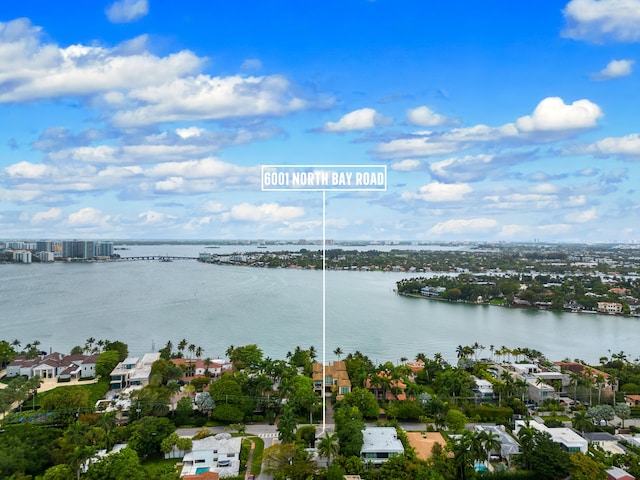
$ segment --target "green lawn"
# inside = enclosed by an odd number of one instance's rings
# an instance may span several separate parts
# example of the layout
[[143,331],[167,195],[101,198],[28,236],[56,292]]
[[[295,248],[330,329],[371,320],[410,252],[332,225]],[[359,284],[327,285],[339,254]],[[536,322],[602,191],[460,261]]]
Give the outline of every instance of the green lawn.
[[165,459],[160,457],[158,458],[152,458],[145,460],[142,464],[146,471],[149,478],[160,478],[162,472],[175,471],[179,474],[180,472],[176,470],[175,464],[182,460],[178,458],[172,459]]
[[246,437],[242,442],[250,447],[250,439],[255,443],[255,447],[250,472],[251,473],[257,476],[261,473],[261,464],[262,456],[264,449],[264,442],[262,438],[256,437]]
[[95,405],[98,400],[102,399],[109,389],[109,379],[102,379],[96,383],[94,383],[83,385],[70,385],[62,383],[61,386],[43,393],[38,393],[35,398],[35,404],[36,408],[40,407],[44,398],[49,395],[62,389],[84,389],[89,391],[89,397],[88,402],[91,406]]

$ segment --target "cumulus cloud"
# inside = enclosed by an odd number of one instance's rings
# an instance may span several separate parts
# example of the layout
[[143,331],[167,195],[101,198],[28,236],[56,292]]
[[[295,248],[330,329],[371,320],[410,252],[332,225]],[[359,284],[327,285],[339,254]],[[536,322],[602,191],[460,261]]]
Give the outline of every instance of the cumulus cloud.
[[429,202],[446,202],[462,200],[467,194],[474,190],[467,184],[463,183],[449,184],[437,182],[433,182],[419,188],[418,192],[403,192],[401,198],[404,200],[421,200]]
[[406,118],[407,122],[413,125],[420,126],[437,126],[458,122],[456,121],[433,111],[429,107],[421,106],[407,111]]
[[105,10],[108,20],[114,23],[129,23],[140,19],[148,14],[149,10],[148,0],[120,0],[115,2]]
[[109,221],[110,217],[99,210],[91,207],[87,207],[69,215],[67,221],[67,225],[71,227],[93,227],[104,226]]
[[256,205],[248,203],[241,203],[243,204],[233,206],[230,211],[222,216],[223,220],[228,221],[266,222],[270,223],[288,221],[303,216],[305,212],[303,207],[293,206],[284,206],[277,203],[264,203],[260,205]]
[[604,81],[631,75],[632,71],[632,67],[635,62],[634,60],[613,60],[608,63],[606,67],[599,72],[590,75],[591,80]]
[[577,146],[563,150],[567,154],[592,154],[598,156],[608,156],[612,155],[632,159],[640,159],[640,135],[636,133],[620,137],[608,137],[586,146]]
[[26,19],[20,19],[0,24],[0,83],[4,84],[0,94],[0,103],[33,101],[39,99],[90,95],[153,84],[196,72],[204,61],[188,51],[183,51],[160,58],[149,53],[129,54],[120,52],[118,47],[108,48],[97,46],[74,45],[64,48],[51,44],[45,44],[40,41],[41,31]]
[[560,97],[547,97],[538,103],[532,114],[521,117],[512,122],[496,127],[480,124],[469,127],[453,128],[444,132],[435,132],[431,131],[417,132],[405,138],[398,138],[379,144],[372,150],[373,154],[383,158],[423,157],[461,152],[472,147],[490,142],[506,142],[535,143],[552,141],[572,136],[582,129],[596,127],[598,119],[602,117],[603,113],[598,105],[586,99],[576,101],[567,105]]
[[428,230],[428,234],[440,236],[442,235],[463,234],[467,234],[472,235],[476,233],[483,233],[497,229],[498,223],[495,219],[489,218],[475,218],[471,219],[453,219],[438,223]]
[[0,22],[0,84],[4,85],[0,92],[0,103],[14,103],[68,97],[82,98],[93,108],[101,111],[118,127],[141,127],[162,122],[206,120],[245,117],[281,116],[307,107],[310,103],[294,93],[295,87],[282,75],[216,77],[199,73],[207,60],[185,50],[160,57],[146,51],[146,37],[142,36],[111,48],[95,45],[78,44],[65,47],[43,42],[41,31],[24,18],[5,23]]
[[149,210],[138,215],[138,219],[139,219],[145,224],[150,225],[159,224],[163,224],[176,219],[175,216],[165,214],[165,213]]
[[451,182],[470,182],[483,180],[492,169],[496,168],[493,164],[494,156],[486,154],[480,154],[478,155],[469,155],[462,157],[454,157],[436,162],[430,163],[430,170],[433,177],[439,180]]
[[574,212],[566,214],[564,218],[568,223],[584,223],[589,222],[597,218],[596,208],[592,208],[590,209],[578,212]]
[[112,119],[114,125],[121,127],[138,127],[156,123],[180,121],[218,119],[241,117],[279,116],[308,107],[308,101],[293,95],[291,82],[281,75],[243,77],[238,75],[226,77],[211,77],[203,74],[194,77],[177,78],[162,84],[133,89],[128,92],[128,98],[143,106],[117,112]]
[[45,211],[36,213],[32,216],[31,223],[35,225],[51,221],[60,219],[62,216],[62,209],[55,207]]
[[526,133],[533,132],[564,131],[569,130],[591,128],[597,126],[597,120],[604,115],[598,105],[586,99],[575,101],[568,106],[560,97],[548,97],[541,101],[534,110],[533,114],[521,117],[516,121],[516,125],[519,130]]
[[390,123],[392,120],[378,113],[375,109],[369,108],[364,108],[348,113],[341,117],[339,121],[335,122],[328,122],[323,126],[323,131],[330,132],[341,132],[365,130]]
[[562,33],[565,37],[597,43],[601,43],[606,41],[635,42],[640,41],[640,0],[571,0],[562,11],[567,24]]
[[390,165],[390,169],[397,171],[402,171],[406,172],[419,170],[422,168],[422,164],[419,160],[413,159],[405,159],[399,162],[395,162]]

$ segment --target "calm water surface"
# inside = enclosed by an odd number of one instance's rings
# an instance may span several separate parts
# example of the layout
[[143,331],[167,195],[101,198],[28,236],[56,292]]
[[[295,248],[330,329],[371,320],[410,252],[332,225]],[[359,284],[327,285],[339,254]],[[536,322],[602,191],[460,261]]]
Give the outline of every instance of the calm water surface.
[[[182,337],[204,349],[204,355],[212,358],[222,356],[229,345],[258,344],[269,357],[282,358],[297,345],[306,348],[312,344],[321,353],[322,341],[322,272],[210,265],[192,261],[157,262],[138,261],[82,264],[64,264],[0,265],[0,339],[20,339],[24,344],[39,339],[43,348],[67,352],[75,345],[83,345],[87,338],[122,340],[129,344],[130,352],[135,355],[160,348],[170,339],[175,345]],[[455,360],[455,346],[479,343],[488,347],[530,347],[544,352],[551,359],[578,358],[596,363],[600,356],[624,350],[631,359],[639,355],[640,318],[550,312],[458,304],[401,297],[394,293],[395,282],[407,274],[374,272],[330,272],[326,274],[326,324],[327,360],[335,359],[332,351],[338,346],[345,352],[361,351],[378,363],[414,357],[419,351],[432,355],[439,351],[446,359]],[[197,256],[203,246],[135,246],[121,255],[176,255]]]

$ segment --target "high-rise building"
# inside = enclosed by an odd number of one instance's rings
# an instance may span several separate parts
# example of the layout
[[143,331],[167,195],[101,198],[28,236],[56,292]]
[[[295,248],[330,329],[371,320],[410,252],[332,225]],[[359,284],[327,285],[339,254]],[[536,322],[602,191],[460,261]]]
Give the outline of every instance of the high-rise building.
[[97,242],[95,245],[95,255],[98,256],[111,257],[114,251],[113,242]]
[[52,246],[52,242],[50,241],[39,241],[37,242],[36,243],[36,247],[35,251],[36,253],[43,252],[51,252],[53,251]]
[[63,241],[62,250],[62,257],[69,258],[90,259],[95,256],[94,246],[94,242],[92,241],[72,240],[74,241]]

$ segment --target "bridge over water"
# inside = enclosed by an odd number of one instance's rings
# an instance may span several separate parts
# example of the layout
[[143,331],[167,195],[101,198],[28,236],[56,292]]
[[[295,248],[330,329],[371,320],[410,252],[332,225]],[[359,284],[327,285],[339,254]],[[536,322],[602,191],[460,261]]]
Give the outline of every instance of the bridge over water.
[[178,256],[158,255],[148,255],[146,256],[134,256],[120,257],[119,261],[151,261],[170,262],[176,260],[197,260],[199,257]]

